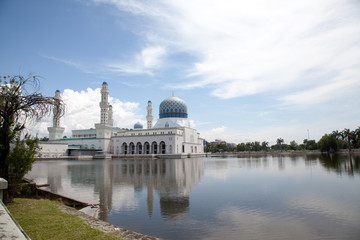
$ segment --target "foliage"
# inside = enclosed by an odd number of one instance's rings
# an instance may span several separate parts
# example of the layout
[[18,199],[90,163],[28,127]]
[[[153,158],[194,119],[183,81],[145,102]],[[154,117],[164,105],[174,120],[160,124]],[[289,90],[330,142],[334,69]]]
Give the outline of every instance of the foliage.
[[318,149],[318,148],[317,144],[315,140],[304,139],[303,141],[304,147],[307,150],[314,150]]
[[290,150],[298,150],[298,146],[299,147],[297,143],[295,142],[297,141],[292,140],[294,141],[291,141],[289,146],[290,148]]
[[319,149],[323,152],[336,151],[340,149],[347,149],[351,150],[351,148],[360,149],[360,126],[358,128],[352,131],[346,128],[342,131],[339,132],[338,130],[334,131],[330,134],[326,134],[317,142],[313,139],[304,139],[302,144],[298,144],[295,140],[292,141],[288,144],[285,143],[284,139],[280,138],[276,138],[276,144],[269,147],[269,143],[265,141],[261,143],[256,141],[252,142],[240,143],[234,148],[227,144],[221,143],[223,144],[212,145],[207,141],[205,151],[208,152],[229,152],[233,151],[238,152],[263,151],[267,151],[271,150],[275,151],[302,150],[315,150]]
[[329,134],[325,134],[319,141],[318,144],[319,148],[321,151],[322,152],[333,152],[338,150],[337,140],[334,136]]
[[14,203],[10,204],[7,206],[9,210],[14,217],[31,239],[82,239],[86,240],[89,239],[121,239],[114,234],[108,233],[104,233],[89,226],[81,219],[75,215],[66,214],[60,211],[60,210],[57,206],[59,203],[47,200],[23,199],[15,199]]
[[[33,75],[26,77],[19,75],[14,77],[6,76],[0,78],[0,149],[0,177],[4,178],[9,181],[9,187],[14,186],[17,182],[10,182],[15,179],[10,179],[8,175],[14,173],[13,167],[18,165],[11,162],[15,159],[10,157],[10,144],[15,142],[15,146],[21,147],[19,136],[28,123],[35,120],[39,120],[50,113],[53,107],[56,107],[58,110],[56,114],[60,117],[64,113],[64,108],[61,100],[55,98],[45,97],[42,94],[38,93],[39,87],[39,81],[37,77]],[[8,196],[8,193],[12,193],[11,189],[4,196],[5,201],[11,200],[12,196]],[[25,154],[23,161],[26,156],[28,157],[34,152],[27,154],[24,150],[21,154]],[[25,145],[29,144],[30,139],[25,139],[24,142]],[[23,162],[31,165],[31,158],[30,160]],[[30,167],[28,166],[23,166],[24,171]],[[29,146],[25,149],[30,150]],[[35,144],[33,149],[36,149]]]
[[12,191],[10,195],[11,196],[15,195],[13,194],[18,191],[19,185],[26,173],[31,170],[33,162],[35,162],[37,153],[40,149],[39,142],[39,138],[32,139],[30,135],[26,135],[21,141],[19,132],[13,143],[13,148],[8,157],[6,161],[8,168],[8,180],[11,187],[9,187],[9,191]]

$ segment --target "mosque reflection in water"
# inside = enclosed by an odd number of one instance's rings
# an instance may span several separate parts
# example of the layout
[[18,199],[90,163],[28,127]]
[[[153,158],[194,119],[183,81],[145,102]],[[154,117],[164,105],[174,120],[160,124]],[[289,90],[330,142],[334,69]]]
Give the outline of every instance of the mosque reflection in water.
[[[180,219],[186,216],[189,208],[189,201],[192,188],[199,182],[203,172],[203,164],[202,159],[186,159],[166,160],[159,159],[155,160],[136,160],[104,161],[94,165],[82,164],[72,164],[67,166],[67,171],[71,180],[71,185],[90,185],[94,186],[94,192],[99,193],[100,205],[100,209],[98,217],[102,220],[106,221],[109,213],[113,206],[111,204],[119,199],[113,199],[113,191],[122,191],[123,188],[133,187],[135,191],[141,191],[146,188],[147,190],[147,208],[149,217],[153,214],[154,204],[154,194],[158,194],[160,201],[160,209],[162,217],[173,219]],[[53,180],[47,179],[56,186],[60,183]],[[122,193],[116,195],[124,196]],[[52,190],[57,192],[57,188]]]

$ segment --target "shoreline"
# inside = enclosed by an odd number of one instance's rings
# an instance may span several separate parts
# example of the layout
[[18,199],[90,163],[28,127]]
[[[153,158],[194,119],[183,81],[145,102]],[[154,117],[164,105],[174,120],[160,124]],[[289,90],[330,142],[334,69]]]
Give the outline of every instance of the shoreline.
[[61,211],[68,214],[75,215],[83,220],[88,225],[96,229],[106,233],[114,233],[120,237],[124,239],[135,240],[133,239],[150,240],[161,240],[161,238],[158,238],[150,236],[140,233],[129,230],[109,223],[91,216],[72,207],[67,206],[63,204],[59,204],[58,206]]
[[[286,156],[299,155],[297,156],[304,155],[319,155],[324,154],[345,155],[349,155],[349,151],[347,150],[342,150],[337,152],[331,153],[323,152],[323,153],[319,150],[296,150],[294,151],[269,151],[249,152],[232,152],[212,153],[208,153],[207,152],[206,157],[236,157],[267,156],[280,156],[278,155]],[[360,155],[360,150],[356,149],[351,151],[351,155],[355,155],[356,156]]]

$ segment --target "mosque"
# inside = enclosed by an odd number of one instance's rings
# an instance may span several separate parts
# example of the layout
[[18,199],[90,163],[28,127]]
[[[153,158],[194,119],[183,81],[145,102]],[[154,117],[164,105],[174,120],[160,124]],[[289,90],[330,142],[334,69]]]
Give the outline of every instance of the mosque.
[[[179,158],[196,156],[204,154],[203,140],[197,130],[193,128],[191,122],[188,117],[187,105],[183,100],[175,96],[171,96],[162,101],[159,107],[159,118],[153,127],[152,101],[148,101],[147,106],[147,126],[146,130],[140,122],[135,123],[134,128],[129,130],[113,126],[113,110],[108,101],[109,90],[107,82],[103,82],[101,91],[100,112],[100,123],[95,123],[95,128],[76,130],[72,130],[72,137],[68,138],[63,138],[64,128],[60,126],[60,119],[56,117],[57,107],[54,108],[53,126],[48,128],[49,134],[49,141],[40,143],[42,148],[41,153],[41,158],[57,158],[67,156],[90,156],[102,158],[117,157],[168,157]],[[55,93],[55,98],[61,99],[61,93],[58,89]]]

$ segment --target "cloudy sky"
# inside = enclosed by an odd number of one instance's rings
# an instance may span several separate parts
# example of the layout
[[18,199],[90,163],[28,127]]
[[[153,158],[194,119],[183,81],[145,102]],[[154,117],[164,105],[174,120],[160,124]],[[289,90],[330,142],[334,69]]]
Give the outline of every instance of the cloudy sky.
[[[281,136],[287,143],[295,139],[299,144],[307,137],[318,140],[325,133],[346,128],[354,129],[360,126],[360,0],[301,0],[297,1],[277,0],[255,0],[251,1],[233,0],[216,1],[208,0],[138,0],[61,0],[57,1],[37,0],[1,0],[0,5],[0,75],[9,75],[33,73],[41,77],[41,93],[51,97],[58,88],[62,93],[68,111],[60,123],[66,128],[65,135],[71,136],[71,129],[89,128],[99,121],[100,112],[99,105],[101,82],[106,81],[109,85],[116,126],[130,128],[138,121],[145,124],[146,106],[148,99],[153,102],[155,119],[158,119],[158,107],[162,100],[174,94],[187,102],[189,115],[202,136],[209,141],[219,138],[229,142],[266,141],[273,143]],[[31,127],[31,131],[45,137],[51,121],[47,118]]]

